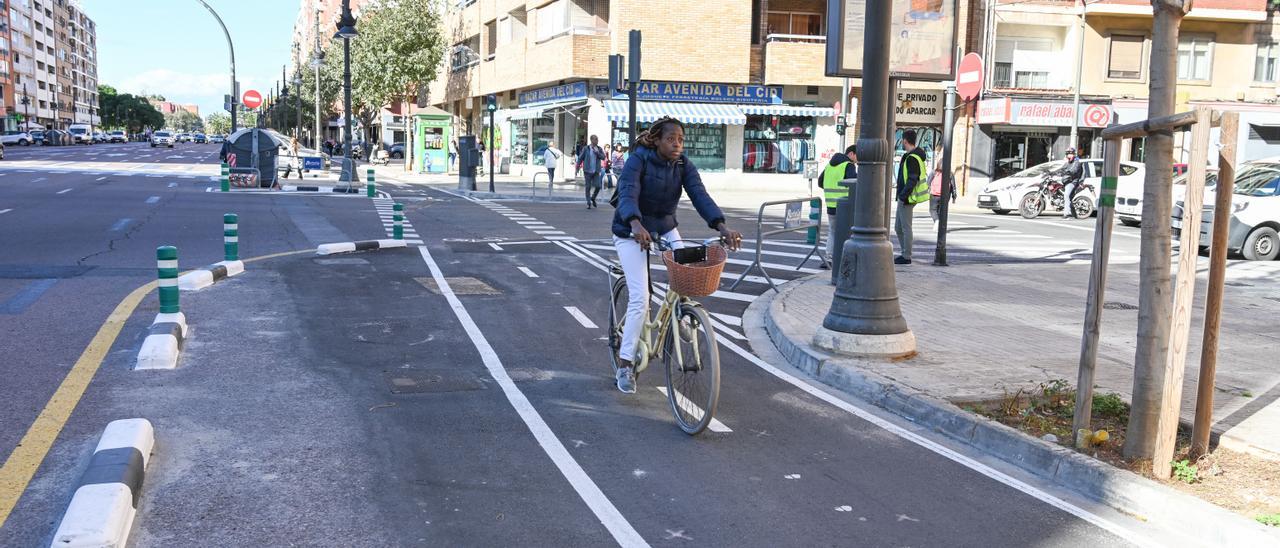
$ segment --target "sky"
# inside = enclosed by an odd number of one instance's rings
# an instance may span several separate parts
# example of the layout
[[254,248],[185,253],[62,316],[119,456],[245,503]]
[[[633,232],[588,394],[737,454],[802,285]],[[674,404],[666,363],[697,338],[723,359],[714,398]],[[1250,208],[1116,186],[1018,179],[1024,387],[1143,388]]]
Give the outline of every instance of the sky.
[[[82,9],[97,25],[99,83],[114,87],[121,93],[158,94],[173,102],[198,104],[202,118],[213,112],[222,111],[223,96],[230,92],[230,61],[225,37],[213,16],[197,0],[81,0]],[[235,46],[237,79],[241,82],[241,91],[256,89],[265,97],[267,89],[280,79],[281,68],[289,63],[293,28],[299,5],[299,0],[205,0],[221,16]]]

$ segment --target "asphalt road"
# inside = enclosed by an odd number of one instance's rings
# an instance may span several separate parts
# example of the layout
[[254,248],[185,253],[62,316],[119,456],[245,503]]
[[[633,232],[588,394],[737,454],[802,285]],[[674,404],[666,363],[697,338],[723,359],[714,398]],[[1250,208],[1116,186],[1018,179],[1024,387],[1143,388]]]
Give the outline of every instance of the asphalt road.
[[[86,393],[0,532],[0,546],[47,545],[104,424],[115,418],[146,417],[156,425],[157,441],[131,542],[135,546],[242,545],[717,545],[1034,546],[1123,545],[1146,532],[1140,523],[1038,486],[1018,473],[800,380],[763,348],[754,353],[739,324],[749,301],[768,288],[756,271],[739,287],[704,299],[717,324],[724,373],[718,418],[727,429],[691,438],[675,428],[664,394],[660,363],[641,376],[639,393],[622,396],[613,387],[605,344],[607,244],[610,209],[588,210],[578,204],[524,203],[482,204],[434,190],[394,188],[423,247],[332,257],[298,254],[252,263],[246,274],[181,298],[193,330],[177,371],[130,371],[156,303],[153,293],[129,319]],[[12,244],[0,261],[0,368],[0,455],[9,455],[103,320],[124,295],[152,278],[156,245],[178,245],[183,268],[221,260],[221,213],[240,213],[242,257],[306,249],[325,242],[387,237],[378,202],[354,196],[210,193],[207,176],[186,177],[181,164],[216,161],[216,145],[181,145],[183,159],[131,144],[13,151],[4,161],[67,162],[44,169],[0,166],[0,227]],[[958,215],[956,249],[953,260],[1062,262],[1081,259],[1077,244],[1089,241],[1088,224]],[[765,246],[767,263],[794,266],[806,252],[802,236]],[[101,176],[104,161],[145,172],[168,160],[175,164],[174,175]],[[799,271],[770,267],[779,281],[819,271],[812,260]],[[685,237],[710,236],[686,210]],[[1037,241],[1034,257],[1004,247],[1018,240]],[[752,257],[740,252],[726,271],[735,279]],[[749,212],[733,211],[732,222],[750,238]],[[458,295],[450,299],[437,288],[442,278]]]

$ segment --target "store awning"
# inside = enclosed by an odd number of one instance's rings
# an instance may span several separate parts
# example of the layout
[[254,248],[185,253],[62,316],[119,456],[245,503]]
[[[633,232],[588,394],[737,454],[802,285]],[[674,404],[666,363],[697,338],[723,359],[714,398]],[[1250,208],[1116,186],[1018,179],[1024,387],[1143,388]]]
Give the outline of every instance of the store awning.
[[[652,122],[664,116],[672,116],[687,124],[712,124],[745,125],[746,121],[744,113],[735,105],[702,103],[653,102],[641,101],[637,103],[637,121],[642,122]],[[619,100],[611,100],[605,102],[608,119],[613,122],[626,122],[629,118],[627,101]]]
[[541,118],[549,112],[553,112],[559,110],[571,110],[586,106],[586,100],[577,100],[551,103],[509,110],[508,120],[528,120]]
[[739,105],[740,110],[745,114],[750,115],[802,116],[811,117],[833,117],[835,113],[834,109],[830,107],[779,105]]

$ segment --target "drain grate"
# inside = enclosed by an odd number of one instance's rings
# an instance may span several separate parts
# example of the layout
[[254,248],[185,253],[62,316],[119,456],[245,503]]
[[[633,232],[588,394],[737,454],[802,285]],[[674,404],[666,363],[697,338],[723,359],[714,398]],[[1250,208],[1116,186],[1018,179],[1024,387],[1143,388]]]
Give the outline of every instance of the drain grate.
[[1112,301],[1104,302],[1103,308],[1109,310],[1138,310],[1138,307],[1134,305],[1126,303]]
[[[503,293],[475,277],[446,277],[446,282],[454,294],[459,295],[500,295]],[[437,294],[442,294],[434,278],[419,277],[414,279],[416,280],[431,292]]]

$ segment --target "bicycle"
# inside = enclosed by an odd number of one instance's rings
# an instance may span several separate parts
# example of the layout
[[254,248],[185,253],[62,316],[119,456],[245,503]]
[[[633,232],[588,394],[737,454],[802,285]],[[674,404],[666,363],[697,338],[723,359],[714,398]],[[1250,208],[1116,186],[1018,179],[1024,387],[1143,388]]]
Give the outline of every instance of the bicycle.
[[[661,356],[665,364],[667,397],[679,427],[689,435],[699,434],[709,425],[718,404],[720,384],[720,365],[717,339],[709,314],[690,296],[707,296],[716,290],[727,253],[722,245],[713,245],[720,239],[664,241],[654,233],[653,241],[662,255],[671,279],[656,314],[644,321],[632,364],[637,380],[650,361]],[[625,275],[619,264],[613,263],[609,270],[611,300],[608,341],[615,377],[619,368],[619,358],[628,297]],[[698,246],[676,248],[677,243],[687,241],[701,242]],[[650,295],[656,295],[650,274],[648,282]]]

